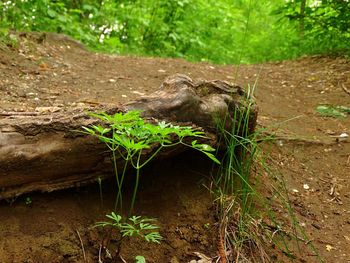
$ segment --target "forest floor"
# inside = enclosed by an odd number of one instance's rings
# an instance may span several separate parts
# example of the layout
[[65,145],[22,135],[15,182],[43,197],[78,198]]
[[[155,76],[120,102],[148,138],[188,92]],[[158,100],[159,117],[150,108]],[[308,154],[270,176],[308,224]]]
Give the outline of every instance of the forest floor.
[[[71,108],[88,108],[108,104],[123,103],[156,90],[167,76],[177,73],[185,74],[194,79],[202,78],[209,80],[218,79],[236,83],[244,88],[257,82],[255,94],[259,108],[258,125],[275,134],[275,140],[262,146],[270,157],[270,163],[279,170],[285,181],[291,204],[300,224],[325,262],[350,262],[350,139],[338,140],[340,134],[350,134],[350,117],[338,118],[322,117],[316,111],[316,107],[321,104],[350,106],[350,96],[342,87],[350,88],[350,62],[344,58],[315,56],[286,61],[253,65],[213,65],[206,63],[191,63],[181,59],[150,58],[97,54],[88,51],[81,45],[61,35],[21,34],[15,46],[10,47],[0,43],[0,118],[6,118],[7,113],[26,112],[36,113],[64,111]],[[102,239],[100,230],[90,228],[112,207],[114,193],[110,184],[103,184],[103,200],[101,200],[98,184],[90,186],[50,193],[34,193],[11,200],[0,202],[0,262],[84,262],[81,244],[83,242],[88,262],[98,262],[98,251]],[[165,239],[161,244],[127,243],[122,253],[129,263],[135,255],[142,255],[150,262],[188,262],[195,259],[194,251],[212,257],[217,255],[217,220],[211,196],[203,185],[211,165],[190,154],[185,154],[173,160],[154,164],[149,167],[141,188],[137,208],[139,214],[157,218]],[[294,253],[294,262],[318,262],[314,251],[303,249]],[[270,250],[272,261],[288,262],[293,259],[279,255],[277,251]],[[287,211],[276,208],[276,213],[282,218],[289,216]],[[264,193],[269,199],[269,190]]]

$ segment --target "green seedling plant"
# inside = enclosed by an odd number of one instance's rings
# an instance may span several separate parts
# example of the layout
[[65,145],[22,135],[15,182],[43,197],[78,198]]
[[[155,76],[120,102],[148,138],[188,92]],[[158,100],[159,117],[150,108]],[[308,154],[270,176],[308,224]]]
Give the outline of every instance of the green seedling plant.
[[32,199],[29,197],[28,196],[25,200],[25,204],[27,205],[31,205],[32,203]]
[[146,263],[146,261],[144,257],[140,255],[136,256],[135,259],[136,261],[134,262],[139,263]]
[[[157,230],[160,228],[154,224],[155,220],[156,219],[152,219],[139,216],[133,216],[129,217],[127,221],[123,223],[123,218],[118,214],[112,212],[105,216],[110,220],[108,221],[97,222],[95,226],[98,227],[111,227],[117,230],[119,234],[117,245],[117,252],[116,250],[117,255],[120,255],[122,242],[127,237],[134,238],[138,237],[146,241],[159,244],[162,239],[162,237]],[[141,261],[142,256],[137,256]]]
[[[123,185],[128,168],[133,168],[135,172],[135,181],[129,211],[129,215],[133,211],[139,184],[140,174],[140,170],[157,156],[161,150],[168,148],[182,145],[199,151],[204,154],[216,163],[220,163],[213,153],[216,150],[209,145],[201,143],[198,140],[205,138],[205,134],[201,131],[188,126],[176,126],[163,121],[155,123],[146,122],[141,116],[141,111],[131,111],[124,113],[120,112],[110,115],[104,112],[100,113],[89,113],[89,115],[99,120],[100,124],[95,124],[88,127],[83,126],[81,132],[96,137],[106,145],[112,154],[112,160],[117,186],[117,194],[115,204],[115,211],[119,205],[121,212],[123,209]],[[118,242],[117,254],[120,254],[121,245],[125,237],[133,237],[137,236],[149,242],[160,243],[162,238],[157,230],[159,228],[151,222],[155,220],[139,217],[141,216],[131,216],[124,223],[122,217],[114,212],[112,212],[106,216],[111,220],[104,222],[98,222],[95,226],[102,227],[109,226],[118,230],[120,234]],[[138,256],[137,262],[146,262],[142,256]],[[118,166],[122,163],[121,171]]]
[[[135,181],[129,213],[133,211],[139,184],[140,174],[141,169],[157,156],[161,150],[171,147],[182,145],[199,151],[204,154],[216,163],[220,163],[212,152],[216,151],[210,145],[201,143],[197,140],[205,138],[205,134],[201,131],[188,126],[176,126],[163,121],[155,123],[146,122],[141,116],[141,111],[130,111],[125,113],[119,112],[112,115],[105,113],[89,113],[89,115],[102,121],[102,125],[92,125],[88,127],[83,127],[83,133],[96,137],[105,144],[112,153],[112,159],[117,185],[117,195],[115,205],[115,211],[118,206],[122,209],[123,200],[122,189],[128,167],[131,166],[135,171]],[[121,172],[118,168],[118,163],[121,158],[123,162],[123,166]],[[144,157],[146,152],[148,157]]]
[[318,107],[317,105],[316,111],[322,116],[326,117],[341,118],[346,118],[350,113],[350,108],[348,107],[343,106],[325,105],[319,105]]

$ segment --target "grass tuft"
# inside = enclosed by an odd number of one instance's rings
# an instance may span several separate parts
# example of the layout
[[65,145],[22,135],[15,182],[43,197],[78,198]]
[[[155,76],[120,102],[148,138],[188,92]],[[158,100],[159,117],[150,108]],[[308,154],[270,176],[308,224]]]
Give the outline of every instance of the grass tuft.
[[[322,261],[312,243],[300,225],[291,205],[287,189],[282,175],[268,165],[271,161],[261,148],[261,143],[271,140],[271,137],[266,137],[265,129],[254,130],[250,121],[253,115],[255,107],[252,97],[254,88],[248,92],[245,103],[245,107],[237,107],[232,116],[227,116],[224,120],[218,121],[218,132],[220,136],[220,143],[226,148],[222,154],[221,165],[213,179],[214,183],[211,190],[214,194],[220,220],[219,241],[218,248],[222,262],[272,262],[271,246],[277,249],[281,255],[287,256],[292,262],[296,256],[292,253],[296,249],[300,251],[306,246],[316,255],[320,262]],[[279,209],[289,216],[282,220],[275,211]],[[268,191],[271,196],[266,196]]]

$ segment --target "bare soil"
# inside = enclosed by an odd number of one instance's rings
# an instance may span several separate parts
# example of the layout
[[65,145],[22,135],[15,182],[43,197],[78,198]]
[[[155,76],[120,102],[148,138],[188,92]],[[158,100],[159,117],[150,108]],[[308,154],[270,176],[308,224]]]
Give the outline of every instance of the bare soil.
[[[278,168],[285,181],[292,206],[300,223],[325,262],[350,262],[350,138],[340,141],[336,138],[342,133],[350,134],[350,118],[323,118],[314,110],[318,105],[323,104],[350,106],[350,97],[341,87],[350,87],[350,61],[339,57],[306,57],[295,60],[254,65],[230,65],[222,66],[205,63],[192,63],[179,59],[149,58],[98,54],[87,51],[82,45],[64,36],[49,34],[21,34],[15,46],[0,45],[0,119],[15,114],[43,114],[49,112],[63,112],[72,108],[88,109],[102,105],[123,103],[156,90],[167,76],[177,73],[186,74],[192,78],[217,79],[230,81],[246,88],[257,82],[255,93],[259,108],[258,127],[264,127],[277,138],[270,144],[264,143],[265,153],[271,155],[271,165]],[[103,200],[101,200],[98,184],[49,194],[35,193],[12,200],[0,201],[0,262],[84,262],[79,232],[88,262],[98,262],[99,247],[103,238],[103,233],[92,226],[112,209],[114,196],[112,180],[103,182]],[[128,240],[123,247],[122,255],[130,263],[136,255],[144,255],[148,262],[188,262],[196,258],[193,253],[199,252],[211,257],[217,256],[218,228],[212,199],[207,189],[210,165],[201,157],[189,152],[175,159],[153,164],[145,171],[136,210],[141,215],[157,218],[164,240],[160,245]],[[317,262],[316,254],[308,249],[294,250],[294,262]],[[288,262],[288,258],[276,251],[269,250],[274,262]],[[276,207],[276,211],[281,218],[289,215]]]

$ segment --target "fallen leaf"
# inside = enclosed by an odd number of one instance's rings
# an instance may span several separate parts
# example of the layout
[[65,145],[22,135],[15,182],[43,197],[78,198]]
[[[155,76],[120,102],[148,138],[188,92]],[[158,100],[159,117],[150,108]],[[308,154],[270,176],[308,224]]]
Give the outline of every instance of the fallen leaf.
[[49,68],[47,64],[43,62],[39,64],[40,70],[48,70]]
[[212,261],[212,259],[205,255],[199,252],[195,252],[192,254],[196,255],[199,259],[200,260],[192,260],[188,263],[211,263]]
[[326,250],[329,251],[330,251],[335,248],[328,244],[326,246]]

